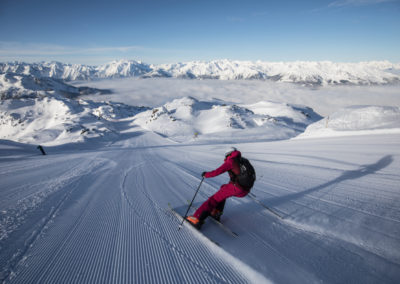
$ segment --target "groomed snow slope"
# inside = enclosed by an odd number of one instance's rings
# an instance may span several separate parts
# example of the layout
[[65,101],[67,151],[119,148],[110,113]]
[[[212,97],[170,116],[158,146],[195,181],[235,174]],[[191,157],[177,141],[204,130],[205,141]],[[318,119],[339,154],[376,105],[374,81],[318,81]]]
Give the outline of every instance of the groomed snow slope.
[[[202,145],[177,144],[139,128],[133,128],[127,136],[111,145],[84,150],[78,145],[47,147],[48,156],[41,156],[33,146],[4,141],[0,141],[0,279],[6,283],[244,283],[266,283],[270,280],[277,283],[396,283],[400,277],[400,193],[399,189],[400,153],[400,134],[375,135],[236,144],[255,166],[258,179],[252,192],[258,200],[283,216],[282,221],[250,198],[229,199],[222,221],[238,234],[235,239],[207,222],[202,231],[222,245],[217,247],[186,227],[178,231],[177,219],[168,211],[168,202],[173,206],[184,206],[192,196],[200,181],[200,172],[218,167],[222,161],[224,149],[229,145],[206,143]],[[195,201],[202,202],[228,180],[225,175],[205,181]]]

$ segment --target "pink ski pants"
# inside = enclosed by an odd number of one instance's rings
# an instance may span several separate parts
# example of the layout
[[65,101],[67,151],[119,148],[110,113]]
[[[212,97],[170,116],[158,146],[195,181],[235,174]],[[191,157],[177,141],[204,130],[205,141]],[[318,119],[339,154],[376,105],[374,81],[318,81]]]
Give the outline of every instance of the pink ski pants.
[[226,184],[222,185],[218,192],[217,192],[213,195],[207,200],[198,208],[194,214],[194,218],[195,217],[199,219],[203,216],[208,216],[214,208],[216,208],[218,204],[224,201],[228,198],[233,196],[238,197],[245,197],[248,193],[249,192],[244,190],[240,188],[239,188],[232,183],[228,183],[230,184]]

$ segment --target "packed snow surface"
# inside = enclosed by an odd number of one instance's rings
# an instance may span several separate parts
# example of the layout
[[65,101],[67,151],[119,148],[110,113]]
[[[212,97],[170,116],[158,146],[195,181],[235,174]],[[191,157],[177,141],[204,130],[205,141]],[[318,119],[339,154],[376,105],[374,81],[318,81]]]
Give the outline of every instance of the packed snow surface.
[[400,64],[396,64],[385,61],[377,61],[354,63],[336,63],[328,61],[314,62],[297,61],[293,62],[276,62],[217,60],[207,62],[197,61],[181,63],[154,65],[132,60],[121,60],[112,62],[99,66],[72,65],[58,62],[26,63],[21,62],[7,63],[0,63],[0,73],[16,73],[41,77],[49,77],[67,80],[85,80],[103,78],[137,77],[144,78],[166,78],[209,79],[235,80],[240,79],[258,79],[282,82],[298,83],[308,85],[336,85],[349,84],[362,85],[400,83],[400,77],[398,73],[400,69]]
[[[400,134],[356,136],[333,138],[234,144],[253,164],[257,173],[257,181],[251,192],[261,204],[248,197],[228,199],[222,222],[238,234],[236,239],[208,221],[201,231],[221,245],[217,246],[186,226],[178,231],[178,221],[169,210],[169,204],[173,207],[185,207],[199,185],[201,172],[214,169],[222,163],[224,150],[233,144],[177,144],[137,127],[130,135],[105,146],[90,143],[85,150],[80,144],[45,148],[49,155],[43,157],[33,146],[2,140],[0,144],[0,278],[6,283],[97,283],[102,282],[135,283],[267,283],[271,281],[278,283],[397,283],[400,276],[400,193],[399,189],[400,153]],[[194,202],[202,202],[228,180],[228,175],[206,180]],[[281,215],[282,219],[269,212],[262,204]]]

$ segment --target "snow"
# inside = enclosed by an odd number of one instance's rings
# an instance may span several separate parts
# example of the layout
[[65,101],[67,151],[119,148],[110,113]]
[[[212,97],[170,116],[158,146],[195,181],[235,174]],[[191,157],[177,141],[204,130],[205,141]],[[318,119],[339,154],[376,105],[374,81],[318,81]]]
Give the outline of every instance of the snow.
[[286,139],[295,136],[304,131],[307,125],[322,118],[311,109],[304,106],[295,106],[270,102],[261,102],[248,106],[244,105],[242,106],[220,101],[200,101],[191,97],[185,97],[180,99],[176,99],[160,107],[138,114],[135,118],[135,123],[145,129],[153,131],[178,142],[189,141],[221,141],[226,141],[229,136],[233,141],[264,140]]
[[[265,283],[265,278],[278,283],[347,282],[370,282],[395,283],[399,276],[400,255],[399,246],[400,221],[399,200],[399,134],[357,136],[272,142],[246,143],[236,145],[253,163],[259,176],[252,193],[262,202],[285,217],[281,221],[249,198],[229,200],[222,221],[240,235],[234,240],[220,230],[211,231],[204,227],[204,231],[221,244],[219,248],[205,240],[197,239],[193,232],[184,228],[178,231],[178,222],[168,211],[168,202],[175,206],[183,206],[193,196],[203,170],[210,170],[221,164],[226,144],[212,144],[196,145],[171,143],[159,136],[137,129],[137,135],[104,148],[48,148],[49,156],[40,156],[37,150],[17,145],[9,152],[10,144],[1,142],[1,225],[2,231],[1,248],[2,278],[11,283],[26,282],[168,282],[208,283],[212,282]],[[206,180],[200,191],[197,202],[203,201],[227,180],[227,176]]]
[[382,134],[387,133],[400,133],[400,108],[392,106],[350,106],[352,107],[343,108],[322,120],[310,125],[298,138],[303,138],[329,136],[358,135],[369,133],[378,133]]
[[[129,80],[141,84],[157,84],[141,91],[154,104],[147,108],[103,100],[114,95],[101,95],[101,84],[116,85],[122,80],[93,82],[96,89],[76,87],[54,79],[14,72],[1,75],[0,132],[0,281],[4,283],[319,283],[397,283],[400,278],[400,130],[400,110],[398,104],[344,105],[321,118],[318,110],[335,98],[330,87],[321,89],[325,96],[314,108],[295,100],[300,89],[314,98],[310,90],[299,86],[287,88],[281,100],[251,95],[241,101],[231,92],[239,85],[237,97],[248,88],[272,85],[258,82],[213,84],[209,79],[195,83],[205,96],[176,95],[182,80]],[[251,192],[258,202],[249,197],[229,199],[222,219],[223,223],[239,235],[234,238],[208,221],[203,227],[202,233],[219,244],[218,246],[187,226],[178,231],[179,223],[169,207],[185,207],[192,198],[200,182],[202,172],[215,169],[223,162],[225,149],[234,145],[252,162],[257,174],[257,180]],[[195,200],[196,205],[203,202],[229,180],[226,174],[204,181]],[[365,96],[356,94],[358,89],[346,87],[347,101],[364,100]],[[162,104],[148,90],[168,85],[172,87],[159,88]],[[43,156],[37,148],[38,143],[43,145],[47,155]],[[212,65],[222,70],[229,61]],[[388,68],[389,63],[373,63],[380,68]],[[277,212],[282,218],[272,214],[265,206]],[[242,66],[232,65],[233,71]],[[129,68],[122,72],[136,72]]]

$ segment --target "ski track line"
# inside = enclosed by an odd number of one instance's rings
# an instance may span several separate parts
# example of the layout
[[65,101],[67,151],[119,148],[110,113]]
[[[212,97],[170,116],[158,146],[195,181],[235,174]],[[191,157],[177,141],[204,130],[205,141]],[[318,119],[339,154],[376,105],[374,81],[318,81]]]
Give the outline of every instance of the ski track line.
[[[345,206],[334,201],[324,199],[311,196],[306,196],[309,197],[315,200],[324,202],[332,205],[337,206],[344,208],[348,210],[358,211],[360,214],[369,215],[373,216],[373,217],[382,219],[386,219],[386,221],[389,221],[400,222],[395,219],[382,216],[363,210],[352,207]],[[376,230],[372,230],[368,227],[364,225],[363,227],[368,230],[376,233],[385,235],[388,237],[397,239],[395,238],[397,237],[385,234],[383,231]],[[364,246],[365,249],[371,253],[373,253],[377,255],[379,255],[385,259],[386,258],[379,253],[380,252],[367,246]],[[294,203],[302,206],[307,208],[311,210],[315,209],[308,206],[309,205],[302,204],[298,202],[294,202]],[[192,175],[192,172],[190,171],[187,172],[178,165],[174,165],[186,172],[190,175]],[[321,212],[324,214],[332,215],[328,213],[317,209],[316,210]],[[347,221],[347,219],[342,219],[343,221]],[[289,190],[285,188],[285,190],[289,191],[291,190]]]
[[[303,169],[307,169],[307,170],[315,168],[322,171],[335,172],[339,172],[337,173],[342,174],[345,172],[353,172],[359,170],[361,170],[364,165],[356,164],[357,168],[355,169],[332,168],[316,166],[308,164],[303,164],[299,165],[294,163],[293,164],[289,163],[284,163],[284,165],[288,166],[292,166],[297,169],[299,168]],[[400,180],[398,176],[394,174],[383,173],[382,170],[380,170],[373,173],[376,178],[379,178],[384,180],[387,179],[387,176],[390,176],[392,180]],[[270,161],[257,160],[256,159],[257,163],[266,164],[271,164],[271,167],[274,163],[275,164],[279,165],[281,163]],[[274,166],[273,169],[277,169]],[[287,170],[287,168],[284,169]]]
[[[43,254],[41,258],[39,259],[38,263],[47,263],[44,265],[42,265],[42,269],[38,270],[37,274],[41,276],[34,282],[40,283],[44,282],[44,277],[48,278],[48,280],[52,281],[56,281],[55,279],[51,279],[58,275],[54,275],[49,273],[50,269],[58,260],[60,256],[65,248],[67,243],[69,242],[71,238],[76,232],[83,219],[87,212],[87,207],[84,208],[72,225],[72,226],[64,237],[62,241],[59,245],[56,251],[52,252],[48,254]],[[50,243],[56,242],[59,239],[55,238],[53,239],[49,239]],[[68,262],[66,261],[61,263],[62,266],[67,266]]]
[[[362,214],[385,220],[391,222],[400,223],[400,220],[394,219],[389,217],[377,215],[377,214],[353,207],[346,206],[335,201],[324,199],[326,198],[316,197],[310,194],[308,194],[304,197],[311,199],[315,201],[321,201],[326,203],[332,205],[346,209],[358,212]],[[291,194],[296,194],[300,192],[293,191],[288,188],[283,186],[278,186],[282,189],[290,193]],[[308,206],[298,201],[291,200],[289,201],[305,207],[309,208]],[[325,194],[326,196],[326,194],[330,195],[330,191]],[[275,196],[278,197],[280,196]]]
[[[14,187],[9,187],[7,192],[7,188],[2,189],[1,193],[2,201],[6,200],[10,197],[21,195],[21,191],[24,195],[24,200],[32,195],[39,194],[39,191],[30,193],[29,189],[35,186],[39,186],[41,188],[45,188],[50,187],[43,186],[49,184],[50,186],[53,181],[60,183],[63,179],[68,180],[71,176],[74,177],[74,172],[80,172],[75,170],[83,166],[79,164],[76,164],[60,177],[48,179],[48,175],[40,180],[34,184],[24,184]],[[46,168],[52,165],[53,163],[49,165],[40,165],[40,167],[34,167],[35,172],[40,172],[40,169],[41,168],[46,167]],[[30,167],[28,173],[32,173],[32,167]],[[5,207],[7,204],[1,205]]]
[[[345,206],[334,201],[324,199],[316,197],[313,197],[312,195],[308,195],[306,196],[312,199],[321,201],[334,205],[349,209],[350,210],[358,211],[367,215],[369,215],[389,221],[398,222],[400,223],[400,220],[398,220],[378,215],[364,210],[358,209],[351,207]],[[194,172],[189,170],[169,161],[166,162],[169,162],[179,168],[184,172],[185,172],[189,175],[195,177],[195,173]],[[282,188],[291,193],[298,193],[293,191],[292,191],[287,188]],[[310,208],[305,205],[300,203],[295,203],[298,204],[308,208]],[[274,195],[272,196],[279,197],[275,195]],[[287,212],[283,212],[281,213],[285,213]],[[259,187],[258,184],[257,187]],[[202,196],[205,197],[207,196]]]
[[[14,206],[7,208],[6,213],[3,213],[1,226],[5,229],[5,234],[1,236],[1,240],[6,239],[8,235],[19,228],[30,213],[38,209],[43,202],[49,197],[71,184],[81,177],[87,170],[87,163],[82,163],[69,169],[60,176],[54,178],[46,179],[42,182],[36,183],[32,185],[18,187],[18,189],[30,188],[27,191],[28,195],[22,190],[14,189],[16,197],[24,193],[23,195]],[[12,222],[13,226],[12,231],[8,230],[10,222],[7,218],[9,215],[14,221]],[[92,161],[96,161],[93,165],[94,168],[100,164],[95,157]],[[6,220],[6,225],[2,222]]]
[[[377,196],[376,188],[382,188],[382,183],[377,181],[376,185],[371,186],[373,181],[369,180],[368,183],[371,187],[370,188],[366,187],[364,183],[360,183],[358,186],[356,182],[339,182],[331,185],[331,186],[336,185],[343,184],[339,187],[342,191],[345,187],[347,189],[351,189],[351,191],[346,191],[346,195],[357,193],[363,197],[369,197],[370,199],[374,199],[378,197],[382,199],[386,199],[387,201],[391,201],[394,193],[397,193],[396,190],[387,191],[383,190],[379,191],[379,195]],[[341,197],[341,196],[334,192],[329,193],[333,196],[337,196]],[[396,184],[397,183],[393,182],[391,184],[392,188],[394,184]],[[358,189],[363,187],[363,190]]]
[[[365,225],[361,225],[357,222],[353,222],[347,219],[338,217],[326,212],[319,209],[309,207],[303,204],[296,201],[290,201],[310,210],[312,212],[319,212],[326,215],[333,217],[342,221],[343,222],[352,224],[358,226],[360,226],[369,232],[372,232],[376,234],[385,236],[390,239],[394,241],[400,240],[397,235],[393,235],[384,231],[380,231],[373,228]],[[351,243],[364,249],[369,252],[381,257],[386,260],[389,259],[382,252],[374,247],[372,247],[364,242],[360,238],[360,242],[351,242]],[[326,237],[337,238],[347,242],[347,241],[343,236],[335,234],[334,235],[332,231],[328,232],[324,232],[324,233],[310,227],[308,232],[315,233],[317,232]],[[292,219],[286,219],[285,217],[287,223],[297,228],[301,228],[303,231],[307,231],[308,226],[307,223],[303,224],[298,222],[300,220]],[[397,264],[396,261],[392,263]],[[324,231],[323,227],[320,228]]]
[[[196,181],[197,185],[201,180],[201,178],[199,178],[197,172],[190,170],[189,169],[167,160],[164,161],[173,165],[177,168],[183,173],[184,173]],[[213,193],[208,193],[201,191],[198,192],[198,195],[202,197],[206,200],[207,199],[219,189],[220,185],[215,181],[211,181],[209,182],[204,182],[204,185],[211,187],[210,190],[213,190]],[[196,184],[186,183],[188,186],[188,188],[193,189],[194,193],[196,189]],[[188,200],[183,200],[186,201]]]
[[[351,207],[345,206],[334,201],[330,201],[325,199],[314,197],[310,195],[307,195],[307,197],[318,201],[322,201],[326,203],[344,208],[349,210],[358,211],[359,213],[363,213],[366,215],[371,215],[371,216],[387,220],[388,221],[400,222],[400,221],[395,219],[382,216],[371,213],[364,210],[358,209]],[[184,168],[174,163],[171,163],[174,165],[182,170],[182,171],[195,178],[192,171],[188,171]],[[315,209],[308,206],[307,205],[297,201],[289,201],[291,202],[304,207],[311,210]],[[387,235],[385,236],[397,239],[396,238],[395,236],[388,235],[384,232],[375,230],[373,230],[375,233]],[[283,213],[286,215],[290,215],[289,212],[283,211],[276,209],[279,213]],[[292,193],[297,193],[286,188],[282,188]],[[318,211],[325,214],[332,215],[323,211],[316,209]],[[346,219],[342,218],[341,220],[348,222],[351,222]],[[206,198],[208,197],[203,194],[199,194]],[[369,227],[363,226],[365,227],[363,228],[371,228]],[[274,196],[277,197],[279,196]]]
[[48,225],[55,216],[62,205],[68,197],[78,186],[76,186],[69,190],[55,207],[52,207],[50,211],[43,222],[38,228],[34,230],[30,238],[25,241],[25,247],[18,253],[14,254],[13,259],[10,260],[10,266],[7,268],[9,272],[3,280],[4,282],[8,279],[9,281],[12,276],[13,271],[15,267],[21,264],[30,249],[45,230]]
[[[348,242],[348,240],[343,236],[339,234],[334,234],[334,231],[325,229],[324,227],[320,227],[322,231],[318,231],[309,226],[307,222],[300,222],[302,221],[290,218],[286,218],[285,221],[289,224],[296,228],[314,233],[318,233],[326,237],[330,237],[334,239],[339,239]],[[360,228],[360,227],[369,232],[375,233],[375,234],[384,236],[389,239],[396,241],[400,240],[396,235],[392,235],[382,231],[377,230],[372,227],[355,222],[345,218],[336,216],[315,208],[313,209],[306,206],[305,207],[314,212],[319,212],[326,215],[330,216],[339,220],[343,223],[348,223]],[[365,250],[382,257],[383,259],[387,259],[387,256],[382,255],[380,251],[379,251],[374,247],[369,246],[362,240],[362,236],[360,234],[359,238],[359,242],[352,242],[353,244],[365,249]]]
[[[290,201],[293,203],[303,207],[304,208],[309,210],[310,211],[309,215],[314,215],[316,211],[317,212],[318,212],[336,219],[341,221],[343,223],[348,223],[360,228],[360,227],[365,229],[367,231],[373,232],[379,235],[382,235],[396,240],[400,240],[397,236],[393,236],[383,231],[376,230],[372,228],[369,226],[364,225],[358,222],[352,221],[343,217],[337,216],[322,210],[314,207],[310,207],[306,204],[304,204],[298,201]],[[298,211],[301,209],[296,209],[295,212],[288,214],[289,215],[285,217],[285,220],[291,220],[296,223],[297,223],[301,220],[297,220],[294,218],[292,218],[289,216],[295,214],[296,211]]]
[[[40,224],[33,229],[32,233],[26,241],[25,239],[24,247],[16,252],[3,268],[5,276],[1,280],[5,281],[5,279],[9,278],[12,273],[12,270],[17,266],[20,261],[24,259],[26,254],[30,247],[34,246],[34,243],[42,233],[48,224],[54,217],[62,205],[68,197],[77,187],[79,183],[79,179],[75,172],[76,167],[74,167],[64,175],[65,178],[61,180],[58,177],[57,182],[52,184],[53,189],[47,190],[48,192],[41,200],[39,204],[43,202],[43,198],[45,198],[51,194],[56,192],[63,188],[67,187],[69,185],[73,187],[67,191],[56,205],[51,207],[49,213],[41,219]],[[35,209],[37,205],[36,203],[34,207],[31,206],[22,213],[24,217],[31,210]],[[69,181],[66,184],[65,181]],[[10,234],[11,232],[7,233]]]
[[[322,243],[334,243],[333,247],[335,247],[340,250],[347,253],[349,255],[354,255],[355,258],[360,260],[367,259],[372,256],[379,258],[385,262],[389,263],[393,266],[400,268],[400,264],[382,255],[377,251],[373,248],[361,245],[358,243],[349,241],[339,236],[324,234],[326,233],[314,230],[309,230],[309,228],[306,228],[301,225],[294,222],[289,222],[291,226],[298,230],[307,234],[313,234],[318,237],[319,240],[322,240],[318,246],[320,248]],[[375,278],[379,278],[384,283],[391,283],[395,279],[391,279],[380,274],[375,273],[375,270],[371,270],[368,266],[367,270],[363,270],[362,274],[373,274]],[[346,266],[346,259],[339,258],[334,255],[327,250],[325,251],[330,255],[330,259],[336,259],[338,263],[342,263]],[[343,246],[344,245],[337,241],[338,239],[347,244],[354,246],[357,250],[362,249],[360,250],[368,255],[360,254],[360,251],[352,250]],[[304,240],[313,243],[311,239],[304,237],[306,236],[298,235]]]
[[[182,251],[181,251],[173,244],[169,241],[168,240],[163,238],[162,233],[160,232],[154,227],[149,223],[147,223],[142,215],[140,214],[132,203],[127,196],[126,192],[123,188],[123,191],[124,197],[129,205],[130,209],[134,211],[137,216],[142,220],[143,224],[144,224],[160,237],[163,241],[167,243],[167,245],[189,260],[191,262],[197,266],[201,266],[200,267],[203,271],[204,269],[195,259],[191,258]],[[123,185],[125,184],[126,176],[125,174]],[[151,200],[151,198],[147,196],[148,200]],[[208,274],[210,272],[206,270],[205,270]]]
[[[272,196],[272,198],[284,198],[285,196],[273,194],[271,191],[277,191],[276,187],[289,192],[292,194],[296,194],[297,192],[291,190],[286,187],[279,184],[267,183],[269,182],[264,182],[267,186],[272,185],[268,191],[262,189],[264,188],[257,185],[256,190],[261,193]],[[388,210],[394,213],[393,211],[399,211],[399,215],[400,213],[399,208],[393,205],[387,203],[383,200],[383,205],[381,202],[378,211],[383,211],[387,212]],[[369,205],[370,201],[362,201],[356,200],[352,203],[358,203],[360,204],[359,208],[362,205]],[[380,216],[382,215],[374,214],[380,217],[389,219],[387,221],[392,221],[398,222],[398,220],[390,217]],[[339,197],[339,199],[344,196],[330,192],[326,193],[331,196]],[[369,198],[372,200],[376,200],[382,197],[376,195]],[[344,194],[349,195],[354,194],[354,191],[350,191],[346,190]],[[391,199],[386,200],[393,204],[393,196]],[[324,201],[324,200],[317,197],[318,200]],[[352,201],[355,199],[346,199]],[[335,200],[331,202],[337,203]],[[262,195],[258,194],[259,198]],[[286,212],[287,216],[290,213]],[[364,193],[360,191],[359,194]],[[347,189],[350,186],[346,186]],[[291,200],[290,202],[296,202]],[[361,210],[367,212],[369,211]],[[349,207],[352,208],[354,207]],[[373,214],[375,213],[370,213]]]
[[[124,196],[125,198],[130,207],[134,212],[142,221],[145,226],[146,226],[158,236],[160,240],[170,247],[171,249],[175,251],[183,257],[190,261],[193,264],[203,271],[211,276],[211,278],[216,279],[219,281],[227,282],[220,276],[216,274],[208,268],[204,267],[200,262],[186,254],[185,252],[180,249],[165,237],[163,235],[160,231],[155,228],[152,224],[147,222],[143,216],[136,210],[134,206],[129,199],[128,200],[125,194]],[[175,216],[171,216],[174,220],[175,220]],[[141,234],[139,235],[143,235],[145,234]],[[162,283],[164,282],[160,282],[158,283]]]
[[[366,194],[370,194],[373,199],[375,197],[374,192],[377,187],[381,187],[381,183],[379,181],[375,186],[371,186],[371,190],[367,191],[363,190],[356,191],[358,190],[354,190],[354,192],[357,192],[363,195]],[[389,200],[392,198],[394,192],[396,192],[397,191],[381,189],[379,193],[380,196],[384,197]],[[387,180],[385,178],[381,178],[378,173],[374,173],[374,179],[378,179],[380,181],[385,180]],[[266,185],[268,183],[272,185],[280,186],[280,183],[273,183],[271,179],[268,180],[270,181],[265,181]],[[365,188],[365,184],[361,184],[361,186],[352,185],[355,188],[361,187]],[[321,180],[322,184],[326,183],[326,179],[322,178],[317,179]],[[348,171],[344,170],[340,170],[341,175],[342,174]],[[289,184],[290,180],[285,180],[285,184]],[[292,183],[293,187],[296,187],[297,185],[296,183]],[[316,180],[316,177],[313,177],[312,180]],[[388,196],[384,195],[386,193],[390,194]],[[390,179],[395,181],[397,180],[395,179]],[[305,169],[308,166],[304,166]],[[371,181],[369,181],[369,184],[371,184]],[[347,183],[346,186],[348,185]]]
[[[176,252],[182,257],[188,260],[193,264],[194,264],[198,267],[204,272],[218,282],[231,282],[236,280],[234,279],[228,280],[223,277],[220,273],[215,272],[219,270],[214,271],[209,267],[204,266],[199,260],[192,257],[179,248],[165,237],[162,232],[156,229],[157,228],[163,228],[159,222],[161,218],[157,218],[156,223],[158,223],[156,227],[151,223],[147,222],[143,216],[149,216],[147,215],[142,215],[142,213],[138,212],[136,208],[126,193],[124,195],[131,208],[147,226],[149,228],[158,235],[160,240],[168,245],[172,250]],[[162,207],[156,206],[156,209],[161,212],[164,216],[167,212]],[[154,205],[156,205],[151,197],[147,195],[146,197],[148,201]],[[170,237],[172,232],[171,230],[173,227],[176,231],[176,222],[175,222],[175,226],[171,226],[167,231],[171,231],[169,235]],[[171,217],[171,221],[176,221],[176,217],[169,214],[166,215]],[[190,252],[191,247],[184,247],[185,251],[189,250]],[[231,275],[233,271],[231,269],[228,274],[224,273],[226,275]],[[177,231],[175,232],[174,237],[176,238]],[[204,259],[205,255],[199,259]],[[191,272],[186,274],[191,275]],[[192,254],[196,256],[196,253]]]
[[[26,256],[22,256],[21,259],[17,265],[22,266],[29,258],[28,250],[31,250],[35,248],[35,244],[45,233],[51,225],[59,213],[61,209],[66,202],[79,187],[82,179],[80,178],[75,181],[75,186],[69,190],[59,202],[56,207],[53,206],[51,211],[41,229],[35,233],[35,239],[27,246],[27,250],[25,253]],[[52,255],[44,253],[38,255],[39,259],[43,259],[43,262],[39,260],[39,263],[47,263],[47,265],[42,267],[36,271],[41,271],[47,267],[52,264],[52,258],[53,260],[55,255],[52,251]],[[18,279],[24,279],[25,270],[22,270],[18,276]],[[102,163],[97,164],[95,163],[92,169],[101,167]],[[87,173],[81,173],[80,177],[82,177],[85,175],[88,175],[88,171]],[[12,280],[14,281],[14,277],[11,275],[8,280]],[[65,243],[68,239],[68,236],[65,240]],[[74,233],[72,229],[70,233]],[[18,283],[19,280],[15,279]],[[28,278],[29,279],[29,276],[25,276]],[[28,280],[30,281],[33,279]],[[35,274],[40,275],[41,274]]]
[[[98,238],[92,239],[98,231],[86,230],[82,231],[80,227],[93,228],[92,223],[98,221],[99,212],[104,208],[96,208],[96,204],[90,200],[94,197],[96,199],[101,198],[100,193],[94,190],[90,190],[89,194],[86,199],[86,203],[78,208],[83,211],[77,220],[71,221],[73,230],[67,232],[68,237],[63,239],[63,247],[55,247],[55,251],[59,253],[54,257],[54,261],[47,267],[47,271],[41,275],[43,282],[56,283],[61,281],[67,283],[80,281],[81,277],[80,273],[69,273],[67,269],[61,269],[67,267],[73,271],[82,271],[86,265],[92,265],[92,263],[103,259],[108,263],[109,257],[101,257],[103,249],[108,250],[114,246],[107,243],[99,248],[102,250],[95,250],[93,246],[97,241],[101,241],[105,238]],[[53,236],[56,241],[53,243],[57,244],[58,236],[58,232],[53,232]],[[53,251],[44,244],[44,249],[53,255]],[[87,257],[93,254],[100,257],[91,259]],[[106,224],[111,224],[111,229],[115,221],[111,220]],[[106,190],[104,195],[111,195]],[[110,230],[103,232],[106,236]],[[110,207],[115,208],[111,201]],[[104,215],[107,217],[116,215]],[[105,200],[112,200],[112,197]],[[68,218],[65,215],[60,217]]]
[[[195,179],[197,181],[199,180],[196,176],[192,175],[190,171],[186,171],[185,168],[183,168],[179,166],[177,166],[181,171],[188,175],[189,178],[190,176],[190,179]],[[242,246],[247,246],[246,242],[244,242],[239,239],[236,240],[238,246],[244,247]],[[167,179],[165,183],[162,184],[169,184],[169,179]],[[159,164],[159,163],[155,164],[152,164],[152,166],[160,165]],[[185,180],[182,180],[180,181],[186,184]],[[169,163],[171,162],[167,161],[165,161]],[[192,187],[193,187],[192,183],[191,186]],[[169,167],[168,167],[169,169],[171,168]],[[173,186],[172,184],[171,186]],[[175,217],[174,215],[173,217]],[[252,267],[251,269],[253,269]]]
[[[371,205],[371,200],[377,201],[376,200],[380,201],[379,205],[381,210],[382,209],[393,211],[399,211],[400,215],[400,208],[390,204],[395,202],[393,202],[393,194],[391,199],[380,195],[374,195],[367,192],[364,195],[364,192],[355,190],[347,190],[351,187],[356,188],[358,187],[354,186],[346,185],[344,189],[344,187],[339,188],[340,192],[334,192],[330,191],[326,193],[328,196],[332,196],[335,199],[343,199],[343,194],[347,195],[346,196],[346,200],[355,203],[359,203],[363,205]],[[284,189],[292,194],[301,193],[294,191],[288,189],[288,188],[278,184],[264,183],[268,188],[268,191],[263,189],[264,187],[257,185],[256,190],[261,193],[272,196],[272,198],[283,198],[286,196],[282,195],[275,194],[271,191],[282,193],[277,189],[279,188]],[[368,196],[368,200],[363,201],[357,200],[356,198],[355,192],[357,192],[361,195]],[[268,185],[273,185],[269,187]]]

